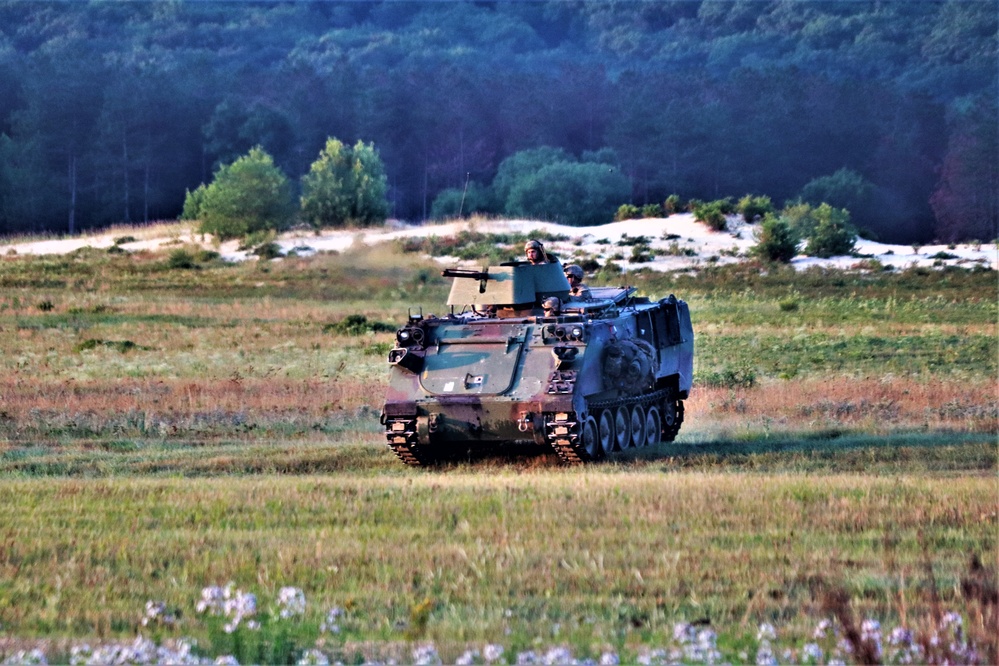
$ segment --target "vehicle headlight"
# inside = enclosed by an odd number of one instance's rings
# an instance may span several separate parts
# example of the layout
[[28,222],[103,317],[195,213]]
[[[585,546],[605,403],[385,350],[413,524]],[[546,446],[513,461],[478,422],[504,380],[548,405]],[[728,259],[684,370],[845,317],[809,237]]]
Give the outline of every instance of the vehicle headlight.
[[583,329],[580,327],[574,327],[571,331],[571,337],[574,339],[581,339],[583,335]]

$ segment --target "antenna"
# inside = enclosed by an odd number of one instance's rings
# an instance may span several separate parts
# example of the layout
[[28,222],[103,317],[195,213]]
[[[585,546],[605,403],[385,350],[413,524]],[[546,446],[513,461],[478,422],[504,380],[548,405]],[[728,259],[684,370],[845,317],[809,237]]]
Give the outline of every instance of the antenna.
[[462,196],[459,210],[458,217],[461,218],[463,213],[463,207],[467,191],[469,180],[470,172],[466,172],[466,180],[465,182]]

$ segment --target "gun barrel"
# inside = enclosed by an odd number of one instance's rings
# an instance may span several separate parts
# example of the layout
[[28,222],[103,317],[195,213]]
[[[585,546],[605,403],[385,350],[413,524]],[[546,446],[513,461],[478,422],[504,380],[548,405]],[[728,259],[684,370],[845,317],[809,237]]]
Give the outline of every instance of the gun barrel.
[[481,280],[486,280],[490,279],[487,271],[478,271],[467,269],[445,269],[441,272],[443,277],[467,278]]

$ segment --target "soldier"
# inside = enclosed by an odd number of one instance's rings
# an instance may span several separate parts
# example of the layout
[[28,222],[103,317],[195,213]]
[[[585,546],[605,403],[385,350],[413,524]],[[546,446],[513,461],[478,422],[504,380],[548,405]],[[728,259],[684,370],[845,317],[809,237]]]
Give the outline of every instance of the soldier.
[[542,303],[545,317],[554,317],[559,315],[561,311],[561,300],[557,297],[552,296],[545,299]]
[[525,245],[525,254],[528,262],[529,262],[533,265],[538,265],[548,263],[548,257],[541,242],[532,238]]
[[572,264],[565,267],[564,272],[570,286],[570,296],[577,300],[589,300],[591,297],[591,293],[587,286],[582,281],[584,273],[581,267],[575,264]]

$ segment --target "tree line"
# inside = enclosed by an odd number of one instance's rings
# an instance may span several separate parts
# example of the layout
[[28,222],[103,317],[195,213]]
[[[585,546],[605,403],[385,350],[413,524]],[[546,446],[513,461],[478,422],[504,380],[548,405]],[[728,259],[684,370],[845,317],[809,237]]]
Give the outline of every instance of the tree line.
[[[596,204],[569,211],[552,208],[577,190],[600,201],[612,195],[636,206],[663,203],[669,195],[705,200],[763,194],[781,203],[822,195],[833,206],[849,208],[853,222],[870,236],[897,241],[994,239],[999,221],[999,144],[996,100],[997,14],[993,0],[835,1],[771,0],[656,2],[204,2],[161,0],[140,3],[4,1],[0,1],[0,233],[64,231],[179,217],[187,196],[256,147],[267,152],[299,198],[316,157],[335,136],[346,146],[374,145],[384,166],[386,214],[411,221],[480,209],[502,213],[517,209],[578,219]],[[546,153],[551,160],[511,182],[500,168],[516,155]]]

